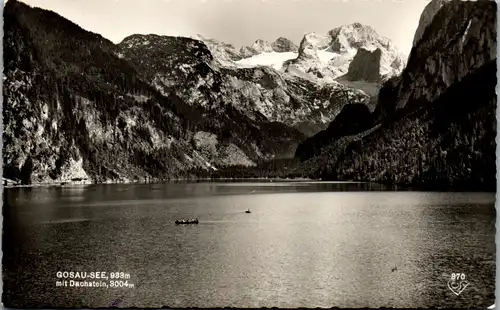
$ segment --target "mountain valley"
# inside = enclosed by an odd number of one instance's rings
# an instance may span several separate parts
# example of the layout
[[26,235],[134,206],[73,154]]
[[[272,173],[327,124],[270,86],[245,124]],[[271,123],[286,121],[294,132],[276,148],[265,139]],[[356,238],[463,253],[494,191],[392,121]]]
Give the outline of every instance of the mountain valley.
[[259,177],[307,178],[380,182],[419,187],[495,188],[496,117],[496,3],[487,1],[471,2],[433,0],[423,12],[408,60],[391,43],[369,26],[355,23],[334,28],[325,34],[307,33],[298,45],[283,36],[270,43],[261,39],[239,49],[230,44],[200,35],[191,38],[155,35],[132,34],[116,44],[75,24],[53,12],[29,6],[16,0],[9,0],[4,7],[4,129],[3,138],[4,178],[24,184],[75,182],[108,182],[157,181],[182,178]]

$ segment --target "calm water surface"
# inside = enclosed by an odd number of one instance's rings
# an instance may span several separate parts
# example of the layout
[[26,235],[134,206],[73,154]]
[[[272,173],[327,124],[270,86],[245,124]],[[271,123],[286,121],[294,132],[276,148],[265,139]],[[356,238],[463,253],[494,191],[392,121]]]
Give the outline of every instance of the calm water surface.
[[[311,183],[210,183],[142,185],[97,185],[76,187],[26,188],[6,189],[4,193],[4,222],[3,255],[4,270],[3,299],[6,306],[127,307],[401,307],[485,307],[494,304],[495,246],[495,193],[450,193],[385,191],[373,185]],[[90,288],[56,287],[56,271],[122,271],[130,274],[134,288]],[[452,272],[465,273],[470,284],[458,297],[449,290],[447,284]],[[175,226],[175,219],[199,218],[199,225]],[[252,210],[251,215],[243,212],[248,208]]]

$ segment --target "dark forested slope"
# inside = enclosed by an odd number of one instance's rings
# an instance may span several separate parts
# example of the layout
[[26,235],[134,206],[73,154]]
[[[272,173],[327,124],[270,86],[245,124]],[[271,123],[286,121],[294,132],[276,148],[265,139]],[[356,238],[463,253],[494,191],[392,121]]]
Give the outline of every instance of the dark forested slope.
[[380,92],[378,105],[373,114],[376,125],[369,134],[345,135],[339,137],[333,133],[328,136],[313,137],[305,141],[298,149],[315,144],[308,140],[320,141],[320,150],[308,150],[309,154],[320,154],[315,156],[305,156],[306,161],[301,165],[306,172],[318,177],[334,179],[390,182],[434,188],[445,187],[494,190],[496,170],[495,159],[496,113],[496,3],[491,1],[452,1],[444,4],[429,24],[419,26],[422,35],[413,48],[406,68],[401,75],[386,82]]
[[[124,49],[98,35],[84,30],[75,24],[50,11],[30,7],[18,1],[10,0],[4,7],[4,99],[3,109],[4,125],[3,140],[4,177],[20,180],[24,183],[37,182],[66,181],[73,179],[85,179],[99,181],[146,177],[167,178],[182,176],[189,170],[195,168],[212,169],[216,166],[235,165],[253,165],[255,161],[288,152],[303,136],[300,132],[281,123],[252,119],[231,106],[224,106],[224,114],[207,106],[193,105],[180,95],[168,89],[161,91],[151,83],[150,76],[122,54]],[[203,60],[208,55],[196,55]],[[200,45],[200,51],[209,52]]]

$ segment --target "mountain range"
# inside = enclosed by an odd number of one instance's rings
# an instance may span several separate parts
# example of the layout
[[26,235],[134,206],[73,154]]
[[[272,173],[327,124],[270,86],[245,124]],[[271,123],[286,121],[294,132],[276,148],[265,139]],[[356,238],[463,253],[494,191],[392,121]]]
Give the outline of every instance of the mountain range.
[[[495,2],[432,1],[423,12],[408,61],[389,41],[369,26],[356,23],[335,28],[325,34],[307,33],[298,45],[283,36],[270,43],[260,39],[237,50],[233,45],[200,35],[192,38],[133,34],[117,44],[84,29],[51,11],[31,7],[16,0],[9,0],[4,7],[4,177],[26,184],[62,182],[80,180],[106,182],[195,177],[242,176],[255,175],[379,181],[410,185],[434,185],[440,182],[453,186],[491,186],[496,133],[494,77],[496,53]],[[288,162],[283,169],[277,167],[268,163]]]
[[299,147],[297,152],[311,175],[330,179],[376,181],[431,189],[444,188],[496,190],[496,101],[496,3],[491,1],[438,1],[434,0],[426,7],[415,35],[414,44],[407,64],[401,75],[394,77],[385,83],[380,91],[377,108],[362,126],[351,126],[351,132],[345,134],[339,133],[334,121],[328,129],[307,140]]
[[234,46],[212,39],[208,39],[200,35],[196,37],[206,43],[214,56],[224,66],[248,67],[263,66],[269,66],[279,71],[284,72],[317,82],[330,82],[347,74],[351,63],[358,53],[367,51],[374,52],[380,49],[380,55],[377,59],[378,66],[374,69],[378,79],[385,80],[402,72],[405,65],[405,56],[392,45],[389,39],[377,33],[372,27],[358,23],[336,27],[325,34],[318,34],[313,32],[305,34],[298,47],[289,39],[281,37],[272,43],[259,39],[249,46],[244,46],[237,50]]

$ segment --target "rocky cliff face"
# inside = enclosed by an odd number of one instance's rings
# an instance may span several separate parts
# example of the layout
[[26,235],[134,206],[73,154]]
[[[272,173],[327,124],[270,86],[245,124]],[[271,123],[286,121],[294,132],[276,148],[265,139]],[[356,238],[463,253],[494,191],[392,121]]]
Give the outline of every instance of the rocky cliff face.
[[[466,189],[495,190],[495,152],[496,120],[495,116],[496,102],[496,3],[488,1],[471,2],[467,1],[442,2],[434,0],[428,7],[441,7],[434,15],[426,11],[422,18],[424,25],[420,25],[416,37],[421,37],[413,49],[406,68],[400,77],[396,77],[387,81],[380,93],[378,106],[374,115],[378,122],[371,132],[337,138],[322,147],[321,154],[312,159],[319,175],[328,178],[348,180],[381,181],[434,188],[451,187]],[[430,21],[427,16],[433,15]]]
[[243,46],[240,50],[240,55],[244,58],[248,58],[262,53],[266,53],[273,52],[273,48],[271,46],[268,42],[264,40],[258,39],[250,46]]
[[365,48],[359,48],[353,60],[349,65],[348,73],[346,75],[346,79],[350,81],[356,81],[379,82],[380,80],[380,69],[381,55],[382,53],[380,49],[377,49],[372,52],[364,49]]
[[238,110],[253,120],[262,116],[271,121],[280,122],[297,129],[308,136],[312,135],[325,128],[330,121],[339,113],[345,105],[356,103],[370,105],[370,98],[361,91],[337,83],[333,84],[320,85],[301,78],[286,75],[268,67],[258,67],[260,68],[237,69],[222,69],[223,79],[222,94],[227,102],[231,102]]
[[441,8],[445,4],[452,0],[440,0],[438,1],[431,1],[424,9],[420,17],[418,26],[414,36],[413,46],[416,46],[418,42],[422,38],[423,34],[429,25],[433,20],[435,15]]
[[234,62],[242,59],[243,57],[235,47],[231,44],[225,43],[212,38],[208,38],[201,35],[197,35],[194,39],[201,41],[205,44],[210,51],[214,58],[217,63],[222,66],[234,66]]
[[[441,4],[441,9],[435,14],[432,22],[426,27],[419,42],[413,49],[406,69],[401,76],[403,80],[399,87],[398,92],[400,98],[397,102],[397,109],[402,108],[413,102],[418,102],[423,100],[431,102],[435,100],[440,96],[452,85],[460,81],[472,72],[496,58],[497,45],[496,40],[495,16],[484,12],[484,7],[497,9],[491,4],[481,2],[476,5],[467,3],[460,5],[456,1],[446,2],[437,1]],[[478,11],[473,11],[476,6]]]
[[208,47],[201,41],[189,38],[151,35],[133,35],[124,39],[118,46],[120,50],[119,55],[134,65],[138,72],[141,72],[142,78],[166,96],[173,92],[191,106],[214,110],[221,107],[220,87],[223,80],[217,70],[217,63]]
[[313,33],[306,34],[301,42],[297,58],[286,63],[285,71],[298,75],[308,74],[313,77],[323,79],[332,80],[347,74],[350,65],[359,49],[361,49],[372,52],[378,49],[381,53],[379,75],[385,78],[389,78],[400,73],[403,69],[405,65],[404,56],[397,51],[394,46],[391,45],[390,40],[380,35],[372,28],[355,22],[354,24],[346,25],[333,29],[325,35]]
[[[334,28],[326,34],[311,33],[305,34],[298,47],[286,38],[279,38],[269,46],[267,42],[258,39],[251,47],[243,47],[238,54],[243,58],[230,64],[226,63],[226,66],[250,68],[264,66],[268,66],[292,76],[318,83],[329,83],[338,82],[354,88],[360,88],[372,97],[376,97],[379,87],[378,83],[369,82],[373,85],[355,84],[351,83],[352,79],[345,79],[351,63],[360,49],[371,52],[378,50],[381,52],[378,73],[383,81],[400,73],[405,66],[405,57],[391,44],[390,40],[380,35],[373,28],[357,23]],[[369,55],[361,51],[357,61],[362,61],[363,57]],[[366,82],[365,78],[361,75],[360,82]]]
[[307,77],[308,73],[317,78],[322,78],[326,76],[320,72],[324,66],[323,62],[320,59],[318,52],[318,48],[326,48],[329,43],[329,38],[315,33],[308,33],[303,38],[300,44],[297,57],[285,65],[286,69],[286,72],[296,76]]
[[330,48],[331,51],[342,54],[348,57],[359,50],[361,48],[368,51],[374,51],[378,49],[381,51],[380,70],[379,74],[384,77],[388,78],[399,74],[405,68],[405,58],[391,43],[389,39],[377,33],[372,27],[358,23],[353,23],[353,24],[342,26],[329,31],[328,35],[332,38],[332,42]]

